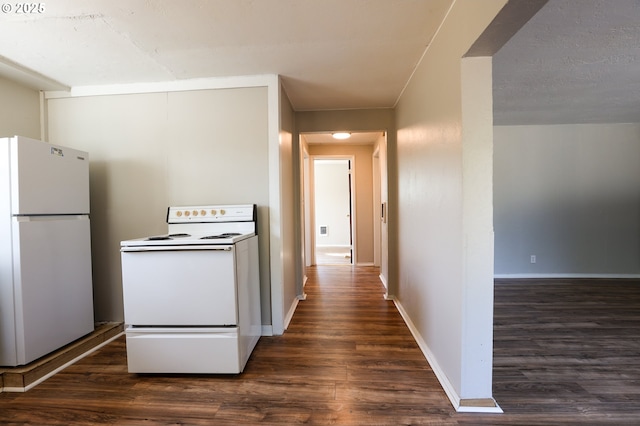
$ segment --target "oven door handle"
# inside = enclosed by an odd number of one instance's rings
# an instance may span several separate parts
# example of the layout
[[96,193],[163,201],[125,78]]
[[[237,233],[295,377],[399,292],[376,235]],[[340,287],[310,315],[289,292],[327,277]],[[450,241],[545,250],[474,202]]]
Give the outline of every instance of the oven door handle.
[[204,250],[211,251],[231,251],[234,246],[207,245],[193,245],[189,246],[185,245],[186,246],[132,246],[122,247],[120,251],[123,252],[140,252],[163,251],[200,251]]

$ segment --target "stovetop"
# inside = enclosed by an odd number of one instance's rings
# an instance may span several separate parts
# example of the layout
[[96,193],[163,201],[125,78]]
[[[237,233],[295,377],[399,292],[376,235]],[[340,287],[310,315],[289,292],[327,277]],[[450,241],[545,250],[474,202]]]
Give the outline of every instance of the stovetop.
[[165,246],[188,245],[217,245],[234,244],[245,239],[252,237],[256,233],[241,233],[229,232],[231,233],[213,234],[191,234],[185,233],[163,234],[123,241],[121,243],[121,247],[148,246]]
[[171,240],[178,238],[179,239],[185,238],[186,239],[196,239],[209,240],[216,239],[214,240],[228,239],[233,237],[242,235],[241,233],[231,232],[226,233],[212,235],[195,236],[185,233],[168,234],[166,235],[152,236],[145,239],[148,241]]
[[167,233],[143,237],[120,242],[122,247],[205,245],[216,245],[231,244],[256,235],[256,205],[199,205],[197,206],[169,207],[167,214]]

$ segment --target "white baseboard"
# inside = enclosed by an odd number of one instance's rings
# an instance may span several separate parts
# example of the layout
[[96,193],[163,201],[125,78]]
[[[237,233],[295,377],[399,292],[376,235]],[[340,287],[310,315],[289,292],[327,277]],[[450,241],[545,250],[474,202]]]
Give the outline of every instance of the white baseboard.
[[495,274],[493,279],[640,279],[640,274],[598,274],[576,273],[551,273],[529,274],[523,273],[525,274]]
[[287,329],[294,314],[300,299],[297,296],[293,301],[287,314],[284,321],[284,330],[286,330]]
[[379,278],[385,288],[388,290],[388,284],[385,277],[381,274],[380,273]]
[[262,336],[273,336],[273,329],[272,325],[262,325]]
[[465,403],[456,392],[454,387],[448,379],[446,375],[437,362],[435,357],[411,320],[409,316],[399,301],[392,299],[402,317],[413,336],[415,340],[433,371],[454,408],[456,412],[477,413],[495,413],[499,414],[504,413],[493,398],[483,399],[483,401],[490,400],[493,406],[476,406]]
[[374,263],[372,262],[359,262],[355,265],[358,266],[365,266],[369,267],[370,266],[374,266]]

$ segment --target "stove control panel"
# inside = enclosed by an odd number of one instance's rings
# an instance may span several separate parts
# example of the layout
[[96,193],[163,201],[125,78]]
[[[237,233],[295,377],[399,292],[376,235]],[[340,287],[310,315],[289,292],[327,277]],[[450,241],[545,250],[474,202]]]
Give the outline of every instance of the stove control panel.
[[256,205],[212,205],[169,207],[167,215],[167,223],[207,222],[230,222],[253,221],[256,219]]

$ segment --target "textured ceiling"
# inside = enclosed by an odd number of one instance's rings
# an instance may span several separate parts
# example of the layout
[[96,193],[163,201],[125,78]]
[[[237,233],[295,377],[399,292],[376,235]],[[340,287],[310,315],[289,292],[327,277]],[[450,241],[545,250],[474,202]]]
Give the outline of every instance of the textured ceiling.
[[[44,3],[44,13],[0,13],[0,74],[47,91],[72,87],[265,74],[280,74],[295,110],[313,110],[393,107],[416,66],[454,0],[57,0]],[[496,124],[522,124],[608,122],[640,122],[640,0],[550,0],[494,57],[494,114]],[[514,9],[527,8],[541,0],[509,0]]]
[[0,13],[0,55],[13,63],[53,80],[48,88],[56,88],[56,81],[67,87],[268,74],[280,74],[295,110],[393,107],[451,4],[452,0],[98,0],[56,0],[44,3],[44,13]]
[[494,86],[494,123],[499,124],[548,124],[640,122],[640,2],[636,0],[550,0],[493,58]]

